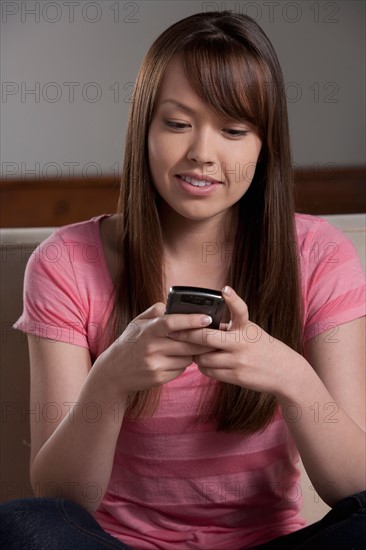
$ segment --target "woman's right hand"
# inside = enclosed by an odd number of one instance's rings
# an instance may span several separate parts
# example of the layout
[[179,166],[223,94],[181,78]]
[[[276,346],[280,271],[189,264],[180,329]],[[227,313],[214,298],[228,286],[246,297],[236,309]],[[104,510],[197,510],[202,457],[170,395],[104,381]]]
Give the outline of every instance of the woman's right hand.
[[166,307],[164,303],[158,302],[133,319],[116,341],[99,356],[93,367],[103,372],[103,381],[107,375],[111,387],[119,393],[129,393],[148,389],[168,382],[179,376],[193,361],[193,356],[213,351],[212,347],[202,344],[193,344],[175,341],[167,337],[168,333],[179,330],[206,328],[210,322],[204,323],[205,315],[201,314],[174,314],[164,315]]

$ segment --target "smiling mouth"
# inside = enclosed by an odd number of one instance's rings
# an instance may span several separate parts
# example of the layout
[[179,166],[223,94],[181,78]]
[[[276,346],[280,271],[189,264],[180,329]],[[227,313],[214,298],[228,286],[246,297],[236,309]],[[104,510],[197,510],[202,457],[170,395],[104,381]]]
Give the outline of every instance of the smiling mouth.
[[211,185],[214,183],[220,183],[215,181],[200,180],[193,177],[180,175],[176,176],[180,178],[184,181],[196,187],[206,187]]

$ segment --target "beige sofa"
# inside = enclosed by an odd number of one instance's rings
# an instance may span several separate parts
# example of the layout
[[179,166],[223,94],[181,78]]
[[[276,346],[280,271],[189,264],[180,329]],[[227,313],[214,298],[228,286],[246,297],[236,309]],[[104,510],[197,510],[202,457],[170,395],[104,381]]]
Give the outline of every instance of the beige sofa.
[[[1,486],[1,502],[17,498],[27,497],[32,495],[28,472],[29,452],[29,373],[27,339],[25,335],[12,329],[12,325],[22,311],[22,291],[24,270],[28,258],[35,246],[51,233],[52,228],[21,228],[17,229],[0,229],[1,271],[1,363],[0,367],[2,416],[1,421],[1,454],[0,458]],[[366,215],[362,214],[323,216],[346,233],[354,243],[365,267],[365,257],[366,241],[365,237]],[[325,514],[328,508],[313,490],[311,482],[302,467],[301,493],[304,499],[303,515],[310,524]],[[43,413],[36,408],[30,413],[38,415]]]

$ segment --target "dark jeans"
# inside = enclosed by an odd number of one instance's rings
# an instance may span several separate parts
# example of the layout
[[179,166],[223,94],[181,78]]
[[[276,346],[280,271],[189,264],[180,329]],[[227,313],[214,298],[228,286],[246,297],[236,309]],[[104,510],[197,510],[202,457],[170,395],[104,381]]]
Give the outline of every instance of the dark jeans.
[[[104,531],[89,513],[73,502],[63,499],[41,498],[30,498],[10,501],[0,506],[0,548],[5,550],[100,550],[108,548],[118,550],[133,550],[128,546],[122,543]],[[366,492],[361,492],[342,500],[321,520],[300,530],[273,540],[255,548],[262,550],[328,550],[361,550],[365,549],[366,533]]]

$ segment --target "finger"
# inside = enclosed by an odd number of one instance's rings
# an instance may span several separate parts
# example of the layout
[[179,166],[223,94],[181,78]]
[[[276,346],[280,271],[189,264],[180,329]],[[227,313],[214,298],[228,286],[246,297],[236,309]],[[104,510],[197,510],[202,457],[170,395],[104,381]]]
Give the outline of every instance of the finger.
[[239,327],[244,326],[249,320],[249,316],[248,309],[246,304],[234,290],[229,286],[225,286],[222,290],[222,294],[229,309],[231,314],[231,321],[227,330],[235,330]]
[[192,355],[186,354],[188,355],[178,355],[166,356],[166,359],[163,370],[167,372],[182,371],[193,363]]
[[203,367],[199,365],[197,365],[198,368],[201,373],[207,377],[218,381],[225,382],[232,384],[236,384],[232,375],[232,371],[231,371],[227,369],[221,369],[217,368],[217,369],[207,367]]
[[207,346],[200,345],[183,342],[175,341],[171,340],[169,343],[169,350],[167,354],[168,357],[177,356],[182,356],[189,355],[191,356],[211,352],[216,350],[214,348]]
[[161,336],[166,337],[170,333],[177,331],[185,331],[189,330],[202,328],[206,327],[212,323],[212,319],[210,316],[202,314],[165,314],[158,320],[156,324],[159,328],[158,329]]
[[136,315],[135,320],[152,319],[158,317],[159,317],[164,314],[166,308],[165,304],[161,302],[157,302],[137,316]]
[[229,370],[233,367],[230,366],[230,354],[224,351],[219,350],[215,350],[197,355],[193,355],[193,361],[199,366],[203,368],[209,368],[214,370],[218,369],[223,370]]
[[190,344],[194,344],[200,346],[207,346],[214,349],[218,349],[221,340],[220,335],[221,331],[218,329],[207,327],[208,328],[202,327],[202,328],[179,330],[168,332],[167,337],[173,340],[177,340],[181,342],[185,342]]
[[213,349],[225,349],[229,347],[232,339],[233,334],[217,329],[212,329],[208,327],[206,328],[187,330],[181,330],[168,333],[167,337],[173,340],[179,340],[177,341],[203,346],[207,346]]
[[230,383],[234,383],[232,370],[229,366],[229,358],[227,353],[223,352],[212,352],[197,356],[193,356],[193,360],[196,364],[202,374],[213,379],[221,381],[225,381]]

